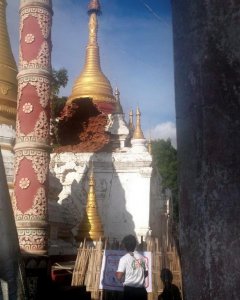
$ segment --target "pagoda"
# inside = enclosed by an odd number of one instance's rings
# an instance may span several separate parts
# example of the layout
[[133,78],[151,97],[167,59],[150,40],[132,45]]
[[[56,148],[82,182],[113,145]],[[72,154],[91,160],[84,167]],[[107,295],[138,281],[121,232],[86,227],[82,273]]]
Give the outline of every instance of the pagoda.
[[94,241],[98,241],[100,239],[104,237],[104,233],[102,224],[98,211],[95,189],[95,181],[93,173],[93,167],[90,172],[89,181],[89,187],[87,199],[86,211],[83,218],[81,224],[80,222],[79,230],[77,236],[77,240],[81,241],[82,240],[86,239]]
[[[59,228],[55,227],[54,234],[50,239],[58,240],[59,252],[64,252],[67,247],[61,247],[59,241],[74,245],[74,242],[93,236],[92,228],[98,228],[97,232],[111,240],[120,240],[127,234],[135,234],[139,241],[144,240],[160,227],[159,217],[162,213],[165,199],[161,186],[161,180],[159,176],[153,176],[152,157],[148,151],[147,142],[141,128],[141,113],[138,107],[136,111],[136,124],[134,124],[134,112],[130,112],[129,125],[125,120],[120,97],[120,92],[117,87],[114,93],[110,83],[101,68],[97,33],[98,29],[98,18],[102,12],[99,0],[91,0],[88,6],[89,24],[89,35],[84,66],[73,86],[71,94],[68,98],[65,106],[58,119],[58,139],[60,143],[51,154],[50,171],[50,192],[54,187],[53,180],[57,180],[62,188],[55,197],[56,205],[60,206],[66,214],[59,219]],[[87,174],[91,173],[91,163],[94,163],[94,181],[91,175],[89,183]],[[74,238],[71,242],[63,232],[64,223],[69,234]],[[54,199],[50,199],[52,204]],[[92,214],[94,209],[94,218]]]
[[[10,187],[13,181],[13,145],[15,137],[15,123],[17,129],[15,149],[15,177],[12,201],[20,245],[23,251],[32,255],[59,255],[76,253],[79,241],[89,237],[93,239],[104,236],[109,239],[120,240],[127,234],[135,234],[139,240],[144,240],[151,234],[157,236],[163,220],[158,215],[164,215],[166,199],[161,187],[161,180],[154,167],[141,126],[141,113],[138,107],[135,114],[131,109],[127,125],[121,102],[121,94],[117,87],[114,92],[109,80],[102,70],[98,42],[98,18],[102,14],[99,0],[91,0],[88,5],[89,25],[89,33],[84,66],[73,86],[72,91],[61,114],[58,118],[57,127],[59,145],[54,148],[50,156],[51,148],[49,142],[50,112],[51,48],[51,32],[52,2],[48,0],[20,1],[20,43],[18,85],[18,109],[17,105],[17,84],[16,80],[17,70],[10,46],[6,23],[6,0],[0,0],[0,45],[0,142]],[[91,168],[94,164],[94,179]],[[37,10],[38,14],[33,13]]]
[[111,113],[115,110],[115,106],[116,102],[110,82],[104,74],[101,69],[99,49],[97,38],[98,28],[98,17],[101,13],[101,8],[99,0],[95,0],[90,2],[88,6],[89,22],[89,37],[88,44],[86,50],[86,55],[84,68],[75,82],[74,87],[73,85],[72,93],[68,99],[67,104],[71,103],[77,99],[91,98],[94,103],[99,109],[101,111],[105,113]]

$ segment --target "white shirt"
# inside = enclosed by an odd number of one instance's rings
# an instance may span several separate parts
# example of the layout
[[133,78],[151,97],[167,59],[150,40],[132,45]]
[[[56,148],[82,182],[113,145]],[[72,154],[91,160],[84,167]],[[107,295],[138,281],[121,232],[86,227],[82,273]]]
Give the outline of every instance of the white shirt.
[[145,279],[144,272],[148,270],[146,264],[145,259],[142,255],[135,251],[132,254],[128,253],[121,257],[118,265],[118,269],[117,272],[121,272],[125,274],[125,279],[123,283],[124,286],[139,287],[143,287],[144,285]]

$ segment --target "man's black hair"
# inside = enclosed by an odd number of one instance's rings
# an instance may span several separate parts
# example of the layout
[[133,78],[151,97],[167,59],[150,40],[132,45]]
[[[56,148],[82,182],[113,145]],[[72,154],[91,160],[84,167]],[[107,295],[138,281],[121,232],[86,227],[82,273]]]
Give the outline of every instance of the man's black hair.
[[122,243],[128,252],[133,252],[135,250],[137,243],[136,237],[132,235],[128,235],[124,237],[122,241]]
[[171,283],[173,279],[173,275],[171,271],[169,269],[165,268],[164,267],[161,271],[161,275],[160,276],[163,282],[167,282]]

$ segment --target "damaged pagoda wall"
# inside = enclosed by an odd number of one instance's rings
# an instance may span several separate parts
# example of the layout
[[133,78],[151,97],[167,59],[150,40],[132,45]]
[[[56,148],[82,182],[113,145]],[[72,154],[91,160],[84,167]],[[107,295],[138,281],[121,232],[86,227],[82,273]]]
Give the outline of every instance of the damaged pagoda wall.
[[[72,232],[76,238],[78,228],[86,208],[88,184],[87,178],[89,170],[90,160],[93,164],[94,174],[96,184],[96,196],[99,212],[104,228],[105,237],[121,240],[124,235],[131,233],[137,234],[139,241],[146,238],[149,233],[158,236],[162,233],[158,229],[166,219],[164,201],[166,202],[163,192],[159,174],[153,173],[152,158],[145,145],[146,142],[144,138],[134,140],[132,147],[125,147],[124,142],[129,132],[123,120],[116,114],[108,115],[100,111],[91,98],[81,98],[74,101],[70,104],[65,106],[59,117],[56,137],[60,145],[54,148],[54,152],[51,156],[50,170],[51,174],[50,181],[50,192],[53,196],[50,200],[50,209],[55,208],[54,218],[50,213],[51,234],[50,241],[51,241],[50,252],[57,251],[68,252],[69,247],[75,247],[74,242],[67,238],[72,236]],[[62,188],[61,193],[53,195],[52,190],[55,186],[53,179],[56,179]],[[122,148],[116,147],[116,141],[122,139]]]

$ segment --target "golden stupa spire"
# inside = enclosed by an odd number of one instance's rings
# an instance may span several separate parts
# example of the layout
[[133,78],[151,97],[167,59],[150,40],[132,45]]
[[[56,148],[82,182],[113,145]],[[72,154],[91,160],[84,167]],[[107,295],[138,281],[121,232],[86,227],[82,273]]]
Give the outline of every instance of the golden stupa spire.
[[67,104],[70,104],[73,100],[81,98],[92,98],[94,102],[100,107],[98,108],[104,107],[104,102],[107,108],[111,107],[109,112],[112,112],[115,108],[115,100],[110,82],[107,78],[103,73],[101,69],[100,61],[99,48],[97,40],[98,24],[98,17],[101,13],[101,9],[100,5],[99,0],[91,0],[88,6],[89,22],[89,39],[88,44],[86,50],[86,55],[85,64],[83,70],[80,75],[77,79],[73,87],[71,96],[68,99]]
[[102,225],[100,217],[98,213],[97,203],[96,199],[95,188],[95,182],[93,172],[93,167],[91,167],[91,172],[89,178],[89,188],[88,195],[87,199],[86,212],[80,225],[78,233],[78,240],[82,240],[85,238],[89,238],[94,241],[99,240],[99,238],[104,236],[103,226]]
[[133,139],[144,139],[144,137],[141,127],[141,113],[139,109],[139,107],[137,107],[136,118],[136,125],[133,136]]
[[7,27],[6,20],[6,4],[7,6],[6,0],[0,0],[0,124],[4,124],[11,125],[15,126],[16,118],[17,94],[17,78],[16,80],[17,72],[17,68],[15,60],[12,53]]

